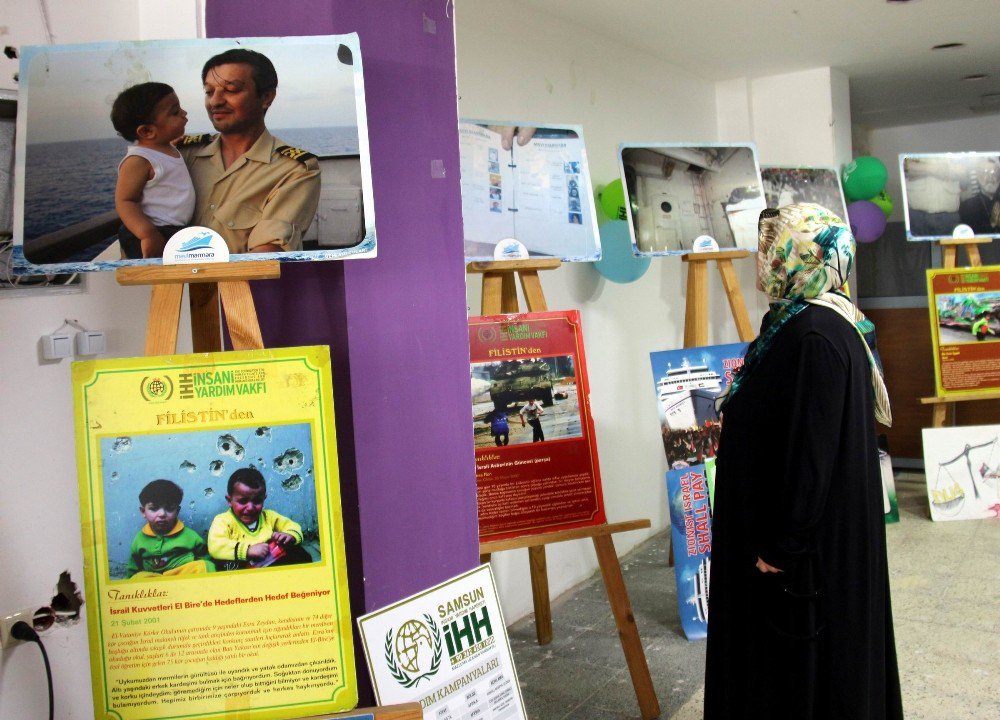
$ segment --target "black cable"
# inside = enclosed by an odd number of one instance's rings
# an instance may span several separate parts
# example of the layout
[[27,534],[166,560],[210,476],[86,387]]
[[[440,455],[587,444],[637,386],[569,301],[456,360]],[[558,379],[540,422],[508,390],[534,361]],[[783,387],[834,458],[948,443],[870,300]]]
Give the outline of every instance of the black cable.
[[47,653],[36,631],[26,622],[22,621],[18,621],[11,628],[11,637],[18,640],[34,642],[38,645],[42,656],[46,673],[48,688],[49,712],[49,720],[53,720],[54,716],[54,708],[53,685],[51,669]]

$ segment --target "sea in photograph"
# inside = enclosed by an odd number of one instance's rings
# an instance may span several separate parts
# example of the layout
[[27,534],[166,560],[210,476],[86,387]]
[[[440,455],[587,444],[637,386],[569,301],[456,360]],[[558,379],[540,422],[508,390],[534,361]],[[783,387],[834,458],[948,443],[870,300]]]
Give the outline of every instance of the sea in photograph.
[[[25,167],[24,238],[26,242],[114,210],[114,191],[118,164],[125,155],[127,143],[119,137],[93,140],[28,144]],[[304,149],[320,157],[350,156],[359,154],[357,127],[339,127],[272,129],[271,132],[287,144]]]

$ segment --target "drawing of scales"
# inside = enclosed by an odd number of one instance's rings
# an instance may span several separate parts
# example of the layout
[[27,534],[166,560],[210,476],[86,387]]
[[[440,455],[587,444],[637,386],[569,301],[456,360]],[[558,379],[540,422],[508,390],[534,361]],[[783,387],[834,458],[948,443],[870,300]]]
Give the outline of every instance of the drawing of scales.
[[964,467],[976,501],[983,501],[980,483],[993,491],[996,497],[1000,470],[1000,434],[989,441],[972,445],[966,444],[963,450],[951,459],[939,462],[937,474],[934,485],[930,490],[930,500],[934,509],[943,516],[950,517],[957,516],[963,508],[966,500],[965,475],[962,471]]

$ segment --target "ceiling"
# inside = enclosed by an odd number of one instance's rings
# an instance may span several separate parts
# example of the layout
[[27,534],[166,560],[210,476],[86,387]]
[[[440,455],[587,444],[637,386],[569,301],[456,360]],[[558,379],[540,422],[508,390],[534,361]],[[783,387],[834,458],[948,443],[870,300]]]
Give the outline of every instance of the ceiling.
[[[585,27],[711,81],[768,76],[827,66],[843,71],[850,79],[852,120],[869,127],[886,127],[958,119],[987,114],[1000,115],[1000,0],[911,0],[905,3],[882,0],[604,0],[523,0],[523,4],[535,10]],[[931,50],[936,44],[963,42],[964,48]],[[977,81],[961,79],[974,73],[990,76]]]

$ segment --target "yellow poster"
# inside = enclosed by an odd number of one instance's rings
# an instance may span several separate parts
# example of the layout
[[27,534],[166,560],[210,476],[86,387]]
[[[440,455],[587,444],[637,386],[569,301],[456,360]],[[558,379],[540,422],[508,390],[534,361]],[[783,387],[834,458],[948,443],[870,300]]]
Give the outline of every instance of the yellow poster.
[[357,703],[328,347],[298,348],[79,362],[73,365],[74,396],[88,621],[96,719],[243,718],[280,719],[350,709]]

